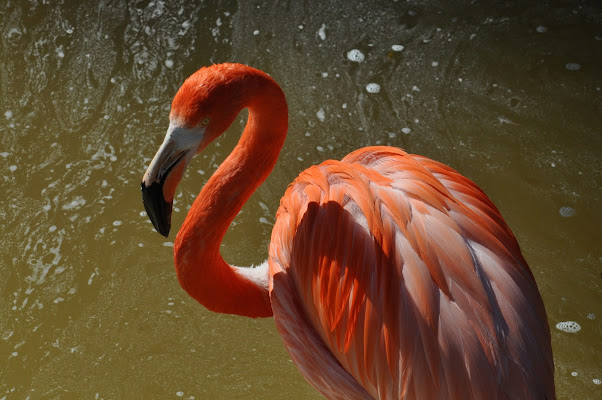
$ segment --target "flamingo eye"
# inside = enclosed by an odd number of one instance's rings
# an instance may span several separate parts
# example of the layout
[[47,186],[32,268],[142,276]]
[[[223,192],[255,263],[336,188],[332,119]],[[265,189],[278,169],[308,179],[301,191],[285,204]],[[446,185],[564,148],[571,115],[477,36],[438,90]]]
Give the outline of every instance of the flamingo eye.
[[210,121],[210,118],[205,118],[201,121],[200,126],[204,127],[208,125]]

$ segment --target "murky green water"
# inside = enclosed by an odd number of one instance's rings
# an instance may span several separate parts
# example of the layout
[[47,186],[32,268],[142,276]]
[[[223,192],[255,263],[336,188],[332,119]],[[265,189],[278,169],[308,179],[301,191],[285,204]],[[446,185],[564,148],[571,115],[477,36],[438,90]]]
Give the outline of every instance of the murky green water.
[[[171,98],[183,80],[201,66],[224,61],[244,62],[269,72],[284,88],[290,107],[290,133],[275,171],[238,216],[223,245],[224,258],[239,266],[264,261],[275,212],[287,184],[304,168],[328,158],[340,158],[361,145],[390,144],[443,161],[479,183],[498,206],[517,237],[542,291],[552,329],[558,398],[568,399],[601,398],[602,392],[602,333],[601,172],[602,140],[602,7],[594,1],[528,8],[519,2],[493,6],[450,4],[446,2],[344,2],[319,6],[313,1],[256,2],[120,1],[89,2],[4,0],[0,4],[0,222],[3,234],[0,258],[0,399],[151,399],[265,399],[319,398],[291,363],[271,319],[255,320],[208,313],[179,288],[173,269],[171,242],[154,232],[143,211],[139,190],[140,177],[164,136]],[[242,125],[238,122],[201,156],[193,161],[177,197],[173,227],[175,232],[200,187],[236,142]],[[582,328],[577,334],[559,331],[556,323],[575,320]],[[365,58],[360,63],[349,60],[348,51],[359,49]],[[378,94],[365,90],[369,83],[381,85]]]

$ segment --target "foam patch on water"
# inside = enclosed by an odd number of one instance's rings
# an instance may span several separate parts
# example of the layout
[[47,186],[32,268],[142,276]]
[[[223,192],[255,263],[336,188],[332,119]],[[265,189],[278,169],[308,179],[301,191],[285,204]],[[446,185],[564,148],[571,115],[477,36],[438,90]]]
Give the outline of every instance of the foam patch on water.
[[354,50],[350,50],[347,54],[347,57],[350,61],[360,63],[364,61],[365,57],[363,53],[360,50],[356,49],[352,49]]
[[566,321],[564,322],[560,322],[556,324],[556,328],[561,331],[569,333],[576,333],[580,331],[581,327],[577,322],[573,321]]
[[567,63],[565,66],[566,69],[570,71],[576,71],[581,69],[581,65],[577,63]]
[[318,32],[318,36],[319,36],[321,40],[325,40],[326,38],[326,34],[325,32],[326,26],[327,25],[323,24],[322,25]]
[[85,199],[84,198],[80,196],[76,196],[71,202],[63,205],[62,208],[64,210],[69,210],[78,209],[86,203]]
[[61,251],[65,230],[61,229],[53,232],[51,237],[41,237],[33,244],[33,234],[24,247],[24,251],[28,252],[32,249],[34,253],[41,252],[46,253],[46,256],[41,258],[31,257],[28,262],[32,270],[32,274],[25,279],[31,283],[40,284],[46,281],[46,277],[52,268],[56,268],[55,274],[64,271],[58,266],[62,258]]
[[323,108],[321,108],[317,111],[316,115],[321,122],[324,122],[325,120],[325,112]]
[[392,47],[391,47],[393,51],[399,52],[403,51],[405,47],[402,45],[392,45]]
[[105,142],[103,146],[97,150],[95,154],[91,156],[92,160],[108,159],[111,161],[116,161],[117,159],[114,146],[110,143],[109,142]]
[[575,216],[576,212],[575,209],[569,206],[562,206],[561,208],[560,206],[559,213],[560,215],[565,218],[569,218]]
[[380,89],[380,85],[376,83],[368,83],[370,84],[366,85],[366,90],[370,93],[379,93],[381,88]]

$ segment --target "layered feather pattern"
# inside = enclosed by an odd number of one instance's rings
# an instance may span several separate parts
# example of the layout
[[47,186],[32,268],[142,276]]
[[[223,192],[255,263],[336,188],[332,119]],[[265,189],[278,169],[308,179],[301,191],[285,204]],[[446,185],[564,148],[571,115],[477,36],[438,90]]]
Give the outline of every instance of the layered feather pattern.
[[532,275],[511,232],[494,205],[475,184],[448,167],[424,157],[410,155],[398,149],[386,147],[369,147],[353,152],[340,161],[328,161],[306,170],[291,184],[281,202],[270,246],[270,295],[277,326],[294,361],[311,384],[328,398],[439,399],[554,399],[553,374],[549,331],[544,307]]

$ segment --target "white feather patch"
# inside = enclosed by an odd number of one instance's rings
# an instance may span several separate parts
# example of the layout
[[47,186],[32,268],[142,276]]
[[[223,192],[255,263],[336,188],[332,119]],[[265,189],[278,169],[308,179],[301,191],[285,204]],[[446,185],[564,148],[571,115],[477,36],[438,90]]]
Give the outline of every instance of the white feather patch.
[[269,277],[268,260],[265,260],[263,263],[257,266],[244,267],[232,266],[236,273],[245,278],[268,290],[269,286]]

